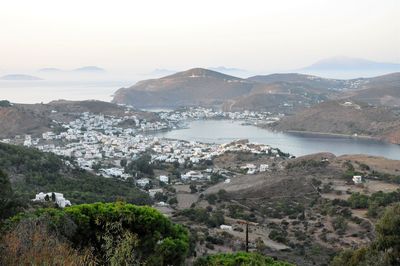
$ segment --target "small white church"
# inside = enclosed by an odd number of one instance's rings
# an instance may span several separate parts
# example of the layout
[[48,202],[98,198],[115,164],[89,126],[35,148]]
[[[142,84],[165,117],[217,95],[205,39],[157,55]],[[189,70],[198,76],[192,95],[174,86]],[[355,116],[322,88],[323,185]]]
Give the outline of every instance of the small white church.
[[[42,202],[49,201],[53,201],[53,197],[55,198],[54,202],[56,203],[58,207],[63,208],[68,207],[66,206],[71,206],[71,202],[70,201],[65,199],[62,193],[53,192],[45,193],[41,192],[38,194],[36,194],[36,198],[31,201]],[[53,195],[54,193],[54,197]]]

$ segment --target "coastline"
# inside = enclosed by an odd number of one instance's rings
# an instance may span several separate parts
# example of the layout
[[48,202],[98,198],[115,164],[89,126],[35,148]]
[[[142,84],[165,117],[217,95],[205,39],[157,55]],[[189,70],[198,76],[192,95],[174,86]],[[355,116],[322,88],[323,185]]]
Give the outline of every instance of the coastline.
[[293,130],[286,130],[280,132],[286,133],[305,134],[314,135],[329,136],[336,137],[353,138],[366,139],[380,141],[387,142],[377,137],[366,135],[356,135],[340,133],[322,132],[309,131]]

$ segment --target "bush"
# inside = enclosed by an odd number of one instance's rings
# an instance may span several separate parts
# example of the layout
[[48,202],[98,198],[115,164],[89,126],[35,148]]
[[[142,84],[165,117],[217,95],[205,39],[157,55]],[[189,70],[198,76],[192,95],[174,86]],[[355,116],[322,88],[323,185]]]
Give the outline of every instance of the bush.
[[119,266],[121,262],[138,262],[142,263],[146,261],[147,265],[182,265],[189,248],[189,239],[188,232],[182,226],[174,224],[167,218],[156,210],[149,207],[142,207],[119,202],[117,203],[101,203],[77,205],[63,209],[39,209],[32,213],[21,214],[9,220],[7,228],[15,229],[20,224],[30,219],[36,219],[44,217],[48,224],[57,234],[58,239],[66,239],[71,242],[73,247],[92,250],[96,260],[102,265],[114,264]]
[[261,254],[256,253],[236,252],[238,253],[226,254],[221,253],[199,258],[194,264],[194,266],[221,266],[219,265],[228,266],[244,266],[248,265],[255,266],[289,266],[293,265],[286,262],[280,261],[276,261],[272,258],[261,255]]
[[348,200],[349,204],[350,204],[351,208],[367,208],[368,206],[368,196],[366,195],[361,194],[358,192],[354,193],[352,193]]
[[337,234],[344,234],[347,228],[347,222],[345,218],[341,216],[340,216],[333,218],[332,224],[333,228],[339,233]]
[[269,234],[268,237],[272,240],[282,243],[287,243],[286,234],[284,231],[278,230],[273,229]]

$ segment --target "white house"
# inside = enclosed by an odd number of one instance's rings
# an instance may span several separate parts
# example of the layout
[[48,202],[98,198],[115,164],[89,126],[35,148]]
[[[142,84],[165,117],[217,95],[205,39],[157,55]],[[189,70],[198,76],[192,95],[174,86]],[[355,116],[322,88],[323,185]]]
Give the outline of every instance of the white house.
[[46,201],[46,195],[49,201],[51,201],[53,200],[53,193],[55,197],[55,203],[61,208],[65,208],[66,206],[70,206],[72,205],[70,201],[65,199],[62,193],[53,192],[45,193],[41,192],[38,194],[36,194],[35,199],[31,200],[33,201],[44,202]]
[[245,165],[240,167],[242,169],[249,169],[247,170],[254,169],[255,170],[256,169],[256,165],[248,163],[248,164]]
[[169,181],[169,180],[168,176],[162,175],[160,175],[159,178],[160,182],[168,183]]
[[355,184],[361,184],[363,182],[362,177],[363,176],[360,176],[356,175],[358,176],[353,176],[353,179],[352,179]]
[[183,180],[187,180],[189,179],[194,180],[201,179],[203,178],[203,174],[201,172],[197,171],[190,171],[185,174],[181,176],[182,181]]
[[254,169],[248,169],[247,174],[248,174],[250,175],[255,174],[256,170]]
[[150,197],[154,197],[156,193],[161,193],[164,191],[160,188],[156,189],[149,189],[148,194],[149,192]]
[[143,179],[139,179],[136,181],[138,186],[144,187],[150,183],[150,180],[147,178],[141,178]]
[[232,226],[222,224],[221,226],[220,224],[220,229],[229,231],[233,231],[233,230]]
[[260,164],[259,170],[260,172],[264,172],[268,170],[269,166],[268,164]]

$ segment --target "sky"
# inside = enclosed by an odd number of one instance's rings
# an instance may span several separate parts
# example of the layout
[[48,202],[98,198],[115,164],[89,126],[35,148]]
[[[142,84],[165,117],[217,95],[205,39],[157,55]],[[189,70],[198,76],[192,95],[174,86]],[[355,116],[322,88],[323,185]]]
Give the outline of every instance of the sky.
[[364,58],[376,61],[400,63],[400,0],[286,0],[266,1],[204,0],[200,1],[182,0],[111,1],[93,0],[0,0],[0,72],[31,71],[46,67],[54,67],[64,69],[71,69],[87,65],[96,65],[111,71],[123,73],[144,73],[157,69],[183,70],[193,67],[227,66],[261,72],[300,68],[321,59],[334,56],[347,56]]

